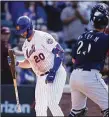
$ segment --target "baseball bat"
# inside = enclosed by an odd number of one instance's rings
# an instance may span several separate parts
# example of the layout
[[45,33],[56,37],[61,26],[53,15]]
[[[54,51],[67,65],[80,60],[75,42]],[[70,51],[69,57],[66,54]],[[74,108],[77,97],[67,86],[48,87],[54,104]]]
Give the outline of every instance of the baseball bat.
[[21,109],[19,99],[18,90],[17,85],[16,76],[15,63],[15,58],[14,51],[11,49],[9,49],[8,52],[8,54],[11,60],[11,63],[9,64],[11,71],[13,79],[13,81],[15,92],[16,99],[17,105],[17,111],[20,112],[21,112]]

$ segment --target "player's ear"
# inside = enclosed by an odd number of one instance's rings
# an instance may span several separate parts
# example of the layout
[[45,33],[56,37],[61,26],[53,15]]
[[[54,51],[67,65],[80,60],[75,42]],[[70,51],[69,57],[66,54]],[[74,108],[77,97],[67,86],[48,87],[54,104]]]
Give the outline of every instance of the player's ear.
[[72,57],[72,62],[75,63],[75,59],[73,58]]

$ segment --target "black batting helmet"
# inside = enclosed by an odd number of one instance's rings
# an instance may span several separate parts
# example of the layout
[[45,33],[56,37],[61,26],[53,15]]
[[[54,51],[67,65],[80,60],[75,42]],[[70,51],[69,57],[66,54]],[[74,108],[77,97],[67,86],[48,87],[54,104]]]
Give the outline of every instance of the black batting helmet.
[[109,19],[109,9],[108,5],[107,5],[103,3],[100,3],[96,5],[92,8],[90,20],[93,22],[94,27],[100,29],[104,28],[108,25]]

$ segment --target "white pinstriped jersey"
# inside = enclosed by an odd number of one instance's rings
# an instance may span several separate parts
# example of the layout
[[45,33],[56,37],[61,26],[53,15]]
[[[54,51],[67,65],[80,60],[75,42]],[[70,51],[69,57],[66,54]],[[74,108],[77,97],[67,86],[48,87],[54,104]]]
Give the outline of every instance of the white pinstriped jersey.
[[28,60],[33,70],[36,74],[37,75],[43,74],[44,73],[48,71],[49,71],[49,69],[53,67],[54,61],[54,54],[52,52],[53,48],[56,47],[57,43],[53,37],[49,34],[48,33],[36,30],[33,31],[35,31],[34,36],[33,36],[31,41],[26,40],[23,45],[22,49],[24,53],[25,58]]

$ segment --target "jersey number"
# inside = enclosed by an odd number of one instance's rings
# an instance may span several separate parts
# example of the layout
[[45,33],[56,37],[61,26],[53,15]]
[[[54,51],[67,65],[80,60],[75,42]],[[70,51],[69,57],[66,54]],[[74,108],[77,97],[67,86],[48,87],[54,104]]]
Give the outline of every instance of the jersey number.
[[[77,54],[81,54],[82,50],[81,52],[81,48],[82,48],[84,44],[83,41],[79,41],[78,45],[79,43],[79,46],[77,50]],[[87,50],[88,51],[84,51],[83,54],[85,55],[86,52],[89,53],[91,49],[91,44],[89,42]]]
[[35,61],[36,63],[40,62],[40,61],[45,59],[45,57],[43,53],[41,53],[37,56],[34,56]]

